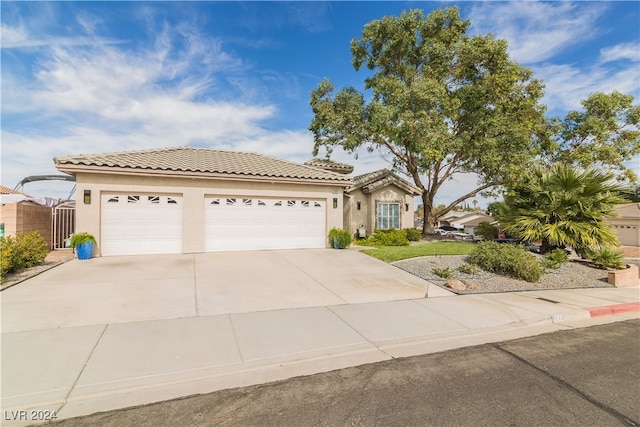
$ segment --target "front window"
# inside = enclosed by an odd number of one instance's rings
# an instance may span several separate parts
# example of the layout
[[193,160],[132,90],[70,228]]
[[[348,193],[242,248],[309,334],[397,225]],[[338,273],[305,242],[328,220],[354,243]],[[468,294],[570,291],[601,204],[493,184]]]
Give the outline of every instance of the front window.
[[400,229],[400,203],[378,203],[377,216],[377,229]]

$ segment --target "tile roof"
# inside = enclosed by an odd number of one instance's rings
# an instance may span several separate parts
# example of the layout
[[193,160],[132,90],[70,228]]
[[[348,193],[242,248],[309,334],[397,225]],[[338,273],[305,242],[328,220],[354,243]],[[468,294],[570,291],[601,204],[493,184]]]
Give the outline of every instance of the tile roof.
[[352,180],[344,175],[324,170],[319,168],[279,159],[255,153],[186,147],[171,147],[167,148],[124,152],[74,155],[54,158],[54,163],[59,170],[70,171],[88,168],[93,169],[112,169],[154,172],[175,172],[189,174],[214,174],[233,175],[243,177],[257,177],[320,181],[341,181],[348,185]]
[[422,194],[419,188],[390,171],[386,169],[382,169],[380,170],[360,175],[353,178],[354,184],[346,192],[350,192],[357,189],[361,189],[365,193],[370,193],[375,190],[393,184],[410,194],[417,195]]
[[21,192],[15,191],[11,189],[8,187],[0,185],[0,194],[6,195],[13,194],[20,195],[28,197],[32,197],[32,196],[25,194]]
[[320,168],[326,170],[344,174],[348,174],[352,172],[355,166],[344,163],[336,162],[329,159],[314,158],[304,163],[306,165]]

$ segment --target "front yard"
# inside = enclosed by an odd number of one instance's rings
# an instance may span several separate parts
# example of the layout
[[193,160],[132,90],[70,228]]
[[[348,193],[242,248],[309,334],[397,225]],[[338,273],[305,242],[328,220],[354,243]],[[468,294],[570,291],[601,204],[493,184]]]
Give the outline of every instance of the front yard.
[[[557,269],[547,269],[538,282],[530,282],[485,271],[479,268],[477,272],[467,272],[460,270],[462,266],[469,263],[468,257],[476,245],[472,243],[455,241],[431,242],[411,246],[385,247],[361,250],[362,252],[388,263],[437,285],[459,294],[525,291],[552,289],[564,289],[594,287],[612,287],[607,282],[607,270],[602,270],[577,262],[567,262]],[[452,278],[464,281],[466,288],[453,290],[446,286],[448,280],[437,275],[434,270],[446,269],[452,272]],[[542,261],[542,256],[536,255],[537,260]]]
[[411,258],[427,256],[454,255],[469,255],[472,251],[474,247],[473,243],[454,241],[439,241],[409,246],[385,246],[373,249],[365,249],[361,252],[376,258],[389,263]]

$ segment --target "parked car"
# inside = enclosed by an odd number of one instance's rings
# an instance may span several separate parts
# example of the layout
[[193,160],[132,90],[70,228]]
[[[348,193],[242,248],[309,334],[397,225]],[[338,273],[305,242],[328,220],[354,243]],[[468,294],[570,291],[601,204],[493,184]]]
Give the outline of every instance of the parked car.
[[434,230],[436,234],[438,234],[444,236],[445,236],[451,233],[450,231],[439,228],[438,228]]
[[451,233],[455,239],[459,240],[468,241],[472,241],[474,240],[474,236],[470,234],[459,232],[455,232]]
[[541,249],[539,246],[537,246],[530,242],[522,241],[519,240],[514,238],[503,238],[499,239],[493,239],[494,242],[501,243],[520,244],[524,246],[530,251],[536,253],[540,253]]

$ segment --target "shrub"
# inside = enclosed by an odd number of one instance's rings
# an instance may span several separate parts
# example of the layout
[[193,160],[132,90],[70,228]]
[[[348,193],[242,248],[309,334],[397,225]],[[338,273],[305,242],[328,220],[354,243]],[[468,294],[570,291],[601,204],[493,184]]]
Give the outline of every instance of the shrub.
[[531,282],[535,282],[539,280],[543,272],[542,268],[534,256],[527,251],[524,247],[518,245],[502,244],[491,241],[485,241],[477,244],[470,256],[470,261],[487,271],[513,277]]
[[560,267],[564,263],[568,261],[568,255],[564,249],[560,248],[557,248],[552,251],[546,254],[545,253],[545,258],[544,267],[556,269]]
[[36,230],[28,234],[19,233],[14,237],[4,237],[0,239],[1,275],[3,276],[9,273],[38,265],[43,263],[49,251],[48,247],[42,236]]
[[0,274],[3,278],[6,274],[15,270],[14,258],[15,246],[15,239],[10,236],[6,237],[1,237],[0,240]]
[[96,242],[94,236],[86,232],[81,232],[72,235],[70,241],[70,248],[74,248],[82,244],[88,242],[92,242],[95,246]]
[[623,256],[622,252],[612,250],[608,248],[602,248],[596,251],[592,251],[589,253],[587,258],[591,261],[594,266],[601,269],[623,269],[625,266],[623,262]]
[[421,240],[421,232],[416,228],[407,228],[406,230],[405,228],[406,236],[407,240],[412,241],[416,241],[416,242]]
[[481,222],[475,229],[474,234],[482,237],[487,240],[492,240],[497,238],[499,234],[499,229],[495,226],[487,222]]
[[336,247],[340,249],[344,249],[349,247],[352,241],[352,237],[348,230],[338,229],[334,228],[330,230],[329,237],[329,242],[332,247]]
[[457,268],[459,269],[458,270],[464,273],[472,275],[475,275],[479,273],[479,271],[478,267],[472,264],[466,263]]
[[432,269],[433,273],[442,278],[448,279],[454,277],[454,273],[451,269],[447,267],[448,268],[434,268]]
[[358,244],[368,246],[405,246],[409,245],[406,232],[404,230],[390,229],[388,230],[377,230],[371,235],[365,239],[358,242]]

